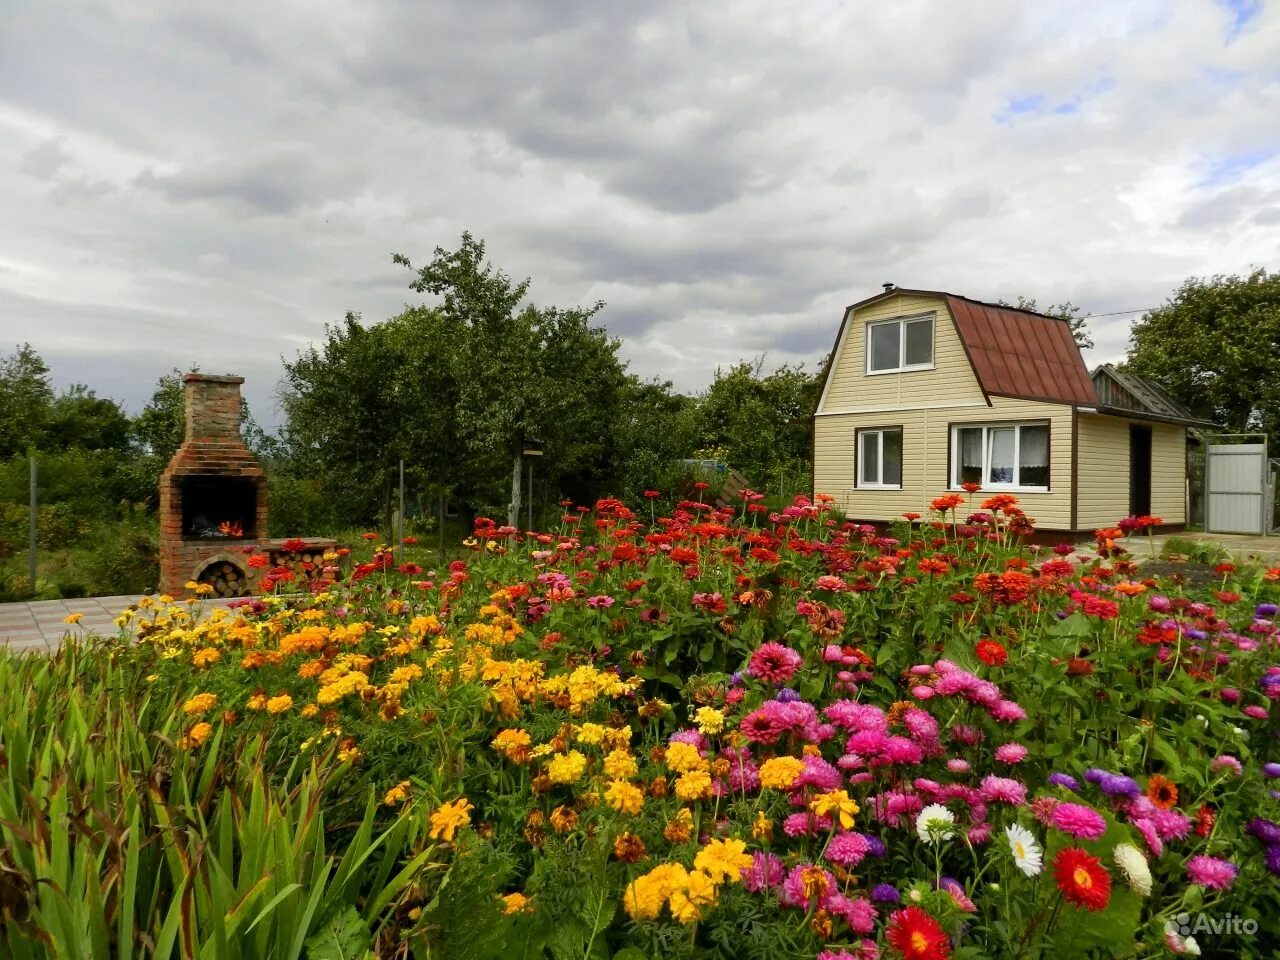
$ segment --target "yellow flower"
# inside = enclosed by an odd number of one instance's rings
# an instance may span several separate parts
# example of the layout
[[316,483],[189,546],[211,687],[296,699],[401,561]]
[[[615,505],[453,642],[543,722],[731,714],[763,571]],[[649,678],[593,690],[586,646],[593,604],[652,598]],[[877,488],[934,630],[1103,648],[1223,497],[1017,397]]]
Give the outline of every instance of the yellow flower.
[[671,820],[664,826],[663,837],[672,844],[681,844],[689,841],[692,835],[693,819],[692,812],[687,808],[681,808]]
[[585,772],[587,764],[585,756],[575,750],[562,755],[555,756],[547,765],[546,773],[553,783],[562,784],[569,784],[578,781]]
[[363,756],[362,752],[358,747],[352,746],[340,748],[337,758],[340,763],[351,762],[356,762]]
[[771,842],[773,837],[773,823],[765,814],[763,810],[758,812],[752,828],[752,835],[753,839],[759,839],[763,840],[767,843]]
[[789,756],[782,756],[768,759],[760,767],[760,780],[763,787],[785,790],[790,788],[795,780],[805,768],[803,761],[797,758]]
[[605,756],[603,767],[605,774],[613,779],[626,779],[636,775],[638,768],[637,763],[633,755],[628,750],[615,749]]
[[675,890],[670,894],[669,903],[673,917],[681,923],[686,925],[700,920],[703,915],[703,908],[716,905],[718,897],[718,891],[715,883],[710,877],[703,873],[696,871],[689,874],[686,887]]
[[598,745],[606,734],[606,728],[599,724],[593,723],[584,723],[576,730],[576,738],[578,742],[589,745]]
[[319,714],[319,708],[314,704],[305,705],[300,712],[301,717],[309,719]]
[[502,896],[504,914],[508,915],[520,913],[531,913],[533,909],[531,898],[520,892],[514,892]]
[[656,919],[664,903],[672,892],[688,886],[689,876],[685,867],[677,862],[659,865],[629,884],[624,893],[624,908],[632,919]]
[[265,693],[257,692],[248,699],[245,706],[248,711],[260,711],[266,709],[268,699]]
[[278,714],[286,711],[290,709],[293,702],[291,696],[287,694],[282,694],[268,699],[266,703],[266,709],[269,714]]
[[214,592],[214,588],[212,584],[206,583],[198,583],[194,589],[195,593],[200,596],[208,596]]
[[841,827],[846,830],[852,829],[854,822],[854,816],[858,813],[860,808],[856,802],[850,798],[844,789],[838,789],[816,796],[810,803],[810,809],[819,816],[828,816],[837,817]]
[[65,617],[63,621],[64,623],[73,625],[79,623],[83,618],[84,614],[80,612],[74,612]]
[[502,731],[495,736],[491,744],[496,751],[515,763],[527,763],[531,758],[531,735],[526,731],[519,728],[510,728]]
[[677,741],[667,746],[665,762],[670,769],[678,773],[707,768],[708,763],[696,747],[688,743]]
[[695,868],[707,874],[717,884],[724,881],[737,882],[741,879],[741,870],[752,866],[752,857],[745,853],[746,846],[745,841],[734,838],[724,840],[714,839],[699,851],[694,861]]
[[210,724],[206,722],[199,722],[193,726],[189,732],[179,740],[178,746],[181,748],[197,747],[201,746],[205,742],[212,732],[212,728]]
[[710,774],[705,770],[692,770],[682,774],[675,782],[674,790],[677,797],[687,802],[691,802],[709,797],[712,790],[712,785]]
[[394,806],[400,804],[408,798],[411,787],[411,781],[406,780],[400,782],[386,793],[383,800],[383,804],[389,806]]
[[200,714],[206,713],[216,705],[218,698],[216,694],[210,693],[199,693],[188,699],[183,705],[183,712],[189,715]]
[[701,733],[708,735],[715,735],[723,731],[725,724],[725,716],[722,711],[712,707],[705,706],[698,709],[694,716],[694,722]]
[[452,842],[458,828],[468,824],[470,820],[470,812],[474,807],[463,797],[454,801],[444,804],[431,814],[430,820],[431,824],[430,837],[434,839],[442,839],[447,842]]
[[203,669],[211,665],[221,659],[221,653],[217,648],[209,647],[205,647],[195,652],[192,657],[192,665],[198,669]]
[[189,580],[184,583],[184,589],[189,591],[193,591],[197,589],[200,585],[197,581],[193,580]]
[[629,814],[637,814],[641,811],[644,801],[644,794],[639,788],[622,780],[613,780],[606,792],[605,797],[610,806],[618,812]]

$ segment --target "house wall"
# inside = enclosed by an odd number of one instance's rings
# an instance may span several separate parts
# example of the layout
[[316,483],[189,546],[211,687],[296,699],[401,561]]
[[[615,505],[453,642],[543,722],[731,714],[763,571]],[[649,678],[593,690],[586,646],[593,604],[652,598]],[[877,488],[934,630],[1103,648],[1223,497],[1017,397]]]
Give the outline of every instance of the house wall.
[[[883,299],[853,312],[846,320],[834,367],[819,412],[824,413],[874,412],[878,409],[912,407],[924,408],[939,404],[985,406],[985,399],[943,298],[898,294]],[[934,352],[934,369],[871,375],[866,375],[866,327],[869,322],[926,313],[935,313]]]
[[1129,468],[1129,428],[1131,423],[1152,427],[1152,513],[1171,525],[1185,523],[1186,431],[1182,426],[1159,424],[1110,416],[1080,414],[1078,428],[1079,446],[1077,520],[1079,527],[1087,529],[1112,525],[1129,514],[1130,473]]
[[[930,501],[948,491],[950,464],[950,426],[956,424],[1035,420],[1050,422],[1050,490],[1045,493],[1017,493],[1021,506],[1041,529],[1071,530],[1071,483],[1072,411],[1069,406],[991,396],[991,405],[971,406],[961,391],[959,403],[948,403],[952,396],[948,387],[940,386],[931,392],[931,406],[908,409],[822,415],[815,417],[815,492],[832,495],[837,506],[853,519],[891,522],[907,511],[928,515]],[[902,426],[903,430],[903,482],[901,491],[855,489],[855,438],[858,428]],[[855,354],[859,372],[864,361],[861,352]],[[848,372],[837,367],[832,376],[843,373],[847,378]]]

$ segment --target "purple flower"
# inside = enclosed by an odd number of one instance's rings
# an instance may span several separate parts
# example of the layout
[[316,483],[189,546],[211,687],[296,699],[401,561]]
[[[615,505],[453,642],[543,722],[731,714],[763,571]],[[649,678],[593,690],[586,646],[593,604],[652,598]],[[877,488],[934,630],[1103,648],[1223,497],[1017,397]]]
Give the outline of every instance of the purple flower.
[[1098,784],[1102,792],[1111,797],[1134,797],[1140,795],[1141,791],[1136,781],[1126,775],[1106,773]]
[[864,839],[867,841],[869,855],[878,858],[883,858],[887,852],[884,844],[878,837],[868,834],[863,834]]
[[1259,840],[1264,846],[1271,847],[1280,844],[1280,826],[1272,821],[1258,817],[1248,822],[1245,828],[1247,833]]
[[1263,763],[1262,770],[1264,776],[1271,778],[1280,778],[1280,763],[1274,762]]
[[1049,784],[1067,789],[1073,792],[1078,792],[1080,787],[1078,781],[1073,777],[1067,774],[1058,772],[1054,772],[1048,775],[1047,780]]
[[1261,603],[1256,606],[1255,611],[1255,617],[1260,618],[1272,618],[1280,611],[1280,607],[1272,603]]
[[800,701],[802,698],[799,692],[793,689],[784,687],[778,690],[776,698],[779,702],[787,703]]
[[900,900],[900,895],[897,889],[891,884],[883,883],[875,886],[871,892],[871,899],[875,902],[885,904],[897,904]]
[[1276,876],[1280,876],[1280,845],[1267,847],[1264,857],[1264,862],[1266,869]]

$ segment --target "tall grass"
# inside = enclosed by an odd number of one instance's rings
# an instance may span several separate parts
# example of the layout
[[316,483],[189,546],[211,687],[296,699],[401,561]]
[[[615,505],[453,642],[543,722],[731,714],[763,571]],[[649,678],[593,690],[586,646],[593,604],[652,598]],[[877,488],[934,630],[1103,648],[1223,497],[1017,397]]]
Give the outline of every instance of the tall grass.
[[198,752],[179,748],[180,702],[152,695],[144,678],[131,669],[127,649],[69,644],[54,658],[0,654],[0,954],[19,960],[183,957],[204,960],[357,957],[394,948],[396,916],[431,871],[436,847],[427,840],[424,814],[411,804],[390,823],[377,824],[379,808],[372,795],[347,823],[326,823],[347,770],[328,753],[294,761],[283,772],[264,769],[268,746],[259,735],[224,744],[221,723]]

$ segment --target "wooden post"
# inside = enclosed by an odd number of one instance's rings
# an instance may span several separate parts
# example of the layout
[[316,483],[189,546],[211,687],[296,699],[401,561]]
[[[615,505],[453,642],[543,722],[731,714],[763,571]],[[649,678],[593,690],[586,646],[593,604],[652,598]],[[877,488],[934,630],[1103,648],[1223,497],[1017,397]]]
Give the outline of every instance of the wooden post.
[[399,490],[398,523],[396,554],[403,562],[404,556],[404,531],[405,509],[405,494],[404,459],[399,460]]
[[509,526],[516,527],[519,523],[521,503],[522,454],[518,449],[514,457],[511,501],[509,505],[507,521]]
[[33,452],[30,456],[29,505],[29,569],[30,587],[33,597],[36,593],[37,567],[37,514],[38,506],[37,483],[38,468],[36,456]]

